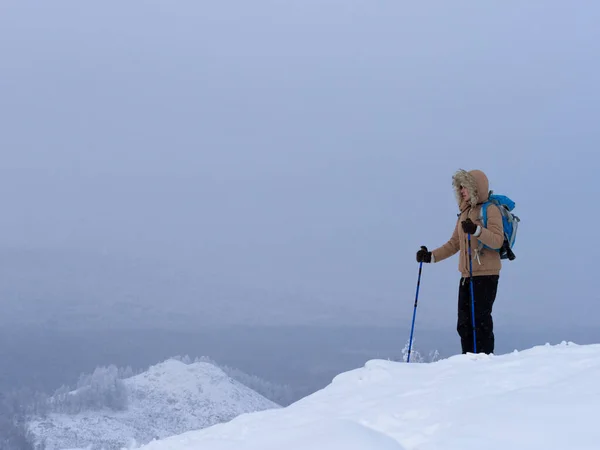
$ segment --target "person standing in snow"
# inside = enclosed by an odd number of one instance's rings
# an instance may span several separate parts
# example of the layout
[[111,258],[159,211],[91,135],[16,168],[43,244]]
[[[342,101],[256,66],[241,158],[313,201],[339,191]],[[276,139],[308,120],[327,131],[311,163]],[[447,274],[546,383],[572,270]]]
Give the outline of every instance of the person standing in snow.
[[[432,263],[440,262],[459,252],[458,268],[461,275],[458,297],[457,331],[461,340],[462,354],[474,351],[472,327],[468,235],[471,234],[471,245],[476,337],[477,352],[489,354],[494,352],[495,339],[493,329],[492,308],[496,297],[501,265],[500,255],[495,249],[500,249],[504,241],[502,217],[499,208],[492,204],[488,206],[487,228],[483,227],[481,216],[481,206],[490,195],[488,177],[480,170],[465,171],[461,169],[455,173],[452,180],[456,198],[460,212],[451,238],[443,245],[429,252],[424,246],[416,254],[417,262]],[[484,250],[478,250],[479,241],[491,248]]]

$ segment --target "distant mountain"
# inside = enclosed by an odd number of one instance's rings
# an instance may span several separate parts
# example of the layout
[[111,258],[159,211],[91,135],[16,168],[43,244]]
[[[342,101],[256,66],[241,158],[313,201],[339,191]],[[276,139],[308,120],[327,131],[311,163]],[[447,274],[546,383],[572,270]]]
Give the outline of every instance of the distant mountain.
[[[73,414],[61,413],[51,413],[30,422],[30,429],[39,442],[45,441],[47,450],[56,450],[70,448],[92,448],[117,449],[133,444],[140,444],[229,421],[242,414],[281,407],[233,379],[217,366],[206,362],[184,363],[174,358],[149,368],[146,372],[118,381],[118,385],[101,388],[113,396],[111,401],[117,407],[86,410]],[[87,393],[82,390],[98,389],[92,385],[75,391],[65,392],[64,396],[73,398]],[[93,398],[88,391],[88,399]]]

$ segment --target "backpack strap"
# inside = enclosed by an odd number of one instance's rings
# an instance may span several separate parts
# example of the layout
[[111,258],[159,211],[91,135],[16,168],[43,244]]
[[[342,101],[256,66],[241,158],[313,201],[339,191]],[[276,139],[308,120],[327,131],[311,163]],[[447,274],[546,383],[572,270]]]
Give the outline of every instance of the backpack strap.
[[483,227],[487,228],[487,218],[488,220],[487,213],[487,208],[492,203],[488,200],[489,201],[484,202],[481,207],[480,216],[481,222],[482,220]]
[[[479,218],[481,221],[484,228],[487,228],[487,222],[488,218],[487,211],[488,207],[492,202],[488,200],[481,205],[481,206]],[[483,244],[479,239],[478,242],[478,247],[479,251],[480,251],[485,248],[489,248],[487,246]]]

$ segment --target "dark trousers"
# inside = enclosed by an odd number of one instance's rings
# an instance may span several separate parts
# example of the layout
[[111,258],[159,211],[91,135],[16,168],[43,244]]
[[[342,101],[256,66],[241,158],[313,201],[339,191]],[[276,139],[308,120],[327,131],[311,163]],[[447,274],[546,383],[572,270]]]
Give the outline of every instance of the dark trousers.
[[[484,353],[489,354],[494,352],[494,339],[492,313],[492,309],[496,296],[498,284],[499,276],[495,275],[486,275],[484,276],[473,276],[473,283],[475,318],[476,341],[477,353]],[[470,278],[461,278],[459,289],[458,302],[458,307],[457,330],[461,339],[462,353],[474,352],[473,335],[473,327],[471,315],[471,303],[470,282]]]

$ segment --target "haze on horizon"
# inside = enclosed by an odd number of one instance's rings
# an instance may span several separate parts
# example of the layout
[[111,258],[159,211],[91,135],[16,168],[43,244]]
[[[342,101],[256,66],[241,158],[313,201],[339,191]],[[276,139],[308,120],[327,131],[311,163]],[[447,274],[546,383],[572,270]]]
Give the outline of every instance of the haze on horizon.
[[[282,321],[291,320],[299,305],[306,304],[305,318],[319,315],[324,301],[342,318],[351,309],[354,317],[387,317],[408,329],[418,268],[414,256],[421,244],[433,248],[449,239],[457,216],[450,179],[457,168],[485,170],[493,190],[513,197],[521,220],[515,251],[518,259],[504,265],[496,307],[496,322],[522,329],[595,326],[600,309],[595,281],[597,244],[592,230],[599,216],[593,201],[597,196],[600,96],[597,86],[600,48],[599,5],[540,0],[516,4],[457,2],[393,3],[329,0],[295,2],[221,2],[209,5],[190,1],[129,3],[110,1],[94,4],[71,1],[43,4],[12,0],[0,5],[0,191],[2,195],[0,255],[24,251],[46,253],[56,270],[101,256],[116,261],[134,260],[173,274],[187,274],[185,295],[205,282],[275,293],[270,307]],[[419,307],[419,325],[454,327],[458,280],[456,257],[439,265],[425,267]],[[237,305],[249,308],[244,298],[229,298],[222,319]],[[66,270],[54,285],[57,291],[73,282]],[[172,300],[185,293],[175,282],[165,289]],[[26,262],[6,283],[18,283],[28,271]],[[162,295],[146,298],[154,305],[170,301]],[[154,282],[140,277],[137,285]]]

